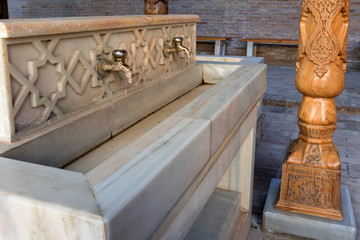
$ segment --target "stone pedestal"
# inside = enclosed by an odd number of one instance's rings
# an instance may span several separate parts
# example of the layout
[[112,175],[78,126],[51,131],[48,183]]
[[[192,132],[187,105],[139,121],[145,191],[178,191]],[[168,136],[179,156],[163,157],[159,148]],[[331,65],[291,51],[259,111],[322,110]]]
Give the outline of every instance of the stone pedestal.
[[280,210],[275,209],[274,207],[280,184],[280,179],[272,179],[269,189],[263,213],[263,229],[273,232],[284,233],[309,238],[323,240],[356,240],[356,225],[349,191],[346,187],[341,187],[341,194],[343,209],[343,220],[340,221],[307,215]]

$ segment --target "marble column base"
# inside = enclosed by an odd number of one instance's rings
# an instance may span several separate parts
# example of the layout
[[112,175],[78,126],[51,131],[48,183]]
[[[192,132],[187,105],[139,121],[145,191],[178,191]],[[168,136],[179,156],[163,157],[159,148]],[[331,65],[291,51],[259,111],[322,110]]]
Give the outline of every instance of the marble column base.
[[263,229],[267,230],[267,231],[283,233],[321,240],[336,240],[340,239],[345,240],[355,240],[356,236],[356,225],[349,191],[346,187],[341,187],[343,210],[344,219],[340,221],[296,213],[275,209],[274,206],[280,185],[281,179],[272,179],[270,185],[263,213]]

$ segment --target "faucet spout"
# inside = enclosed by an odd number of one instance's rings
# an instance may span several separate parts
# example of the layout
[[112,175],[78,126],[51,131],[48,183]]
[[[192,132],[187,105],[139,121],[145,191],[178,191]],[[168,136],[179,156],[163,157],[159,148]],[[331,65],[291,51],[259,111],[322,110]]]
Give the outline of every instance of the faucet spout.
[[115,49],[112,53],[114,57],[114,62],[112,63],[108,60],[104,58],[99,61],[97,66],[98,74],[103,77],[107,75],[109,71],[113,71],[120,72],[120,71],[124,72],[125,76],[126,77],[129,84],[133,83],[133,75],[130,68],[125,62],[126,57],[127,55],[127,51],[125,50]]
[[188,48],[184,47],[182,43],[183,41],[183,37],[176,37],[173,39],[174,47],[165,47],[164,50],[164,55],[167,56],[173,53],[178,52],[176,53],[184,52],[185,56],[186,54],[187,59],[190,59],[190,50]]
[[179,52],[184,52],[188,60],[189,58],[190,60],[190,50],[187,48],[183,46],[179,46]]

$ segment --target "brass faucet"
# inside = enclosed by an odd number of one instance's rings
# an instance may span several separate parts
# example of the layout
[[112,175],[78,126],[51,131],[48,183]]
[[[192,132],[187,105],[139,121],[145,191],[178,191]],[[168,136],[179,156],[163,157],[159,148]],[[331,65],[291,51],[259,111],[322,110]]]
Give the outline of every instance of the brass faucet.
[[169,54],[176,52],[178,53],[180,52],[184,52],[187,58],[190,59],[190,50],[188,48],[184,47],[182,43],[183,41],[183,37],[177,37],[173,38],[174,47],[170,47],[166,46],[164,49],[164,54],[166,57],[170,55]]
[[114,50],[113,50],[112,54],[114,58],[114,62],[113,63],[105,58],[99,60],[97,67],[98,74],[103,77],[107,76],[108,72],[111,71],[117,71],[115,72],[123,71],[130,85],[133,81],[133,75],[130,68],[125,62],[126,57],[127,55],[127,51],[122,49],[116,49]]

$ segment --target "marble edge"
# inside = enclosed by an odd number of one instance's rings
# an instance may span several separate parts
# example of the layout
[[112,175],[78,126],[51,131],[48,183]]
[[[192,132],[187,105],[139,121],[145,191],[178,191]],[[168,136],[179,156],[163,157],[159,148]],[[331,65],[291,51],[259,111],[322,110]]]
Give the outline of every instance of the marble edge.
[[[233,65],[254,64],[265,64],[264,61],[264,57],[250,57],[246,56],[226,55],[208,55],[196,54],[196,61],[200,64],[210,64],[214,63],[219,64]],[[231,60],[239,59],[239,61],[231,61]],[[212,59],[210,60],[203,60],[205,59]]]
[[199,16],[195,15],[130,15],[128,16],[104,16],[82,17],[51,18],[14,19],[0,21],[0,38],[8,38],[25,37],[43,35],[47,35],[65,33],[81,32],[101,30],[124,28],[170,24],[177,24],[194,22],[194,23],[200,20]]
[[[204,113],[205,108],[209,109],[212,108],[213,110],[211,116],[222,110],[212,107],[219,103],[218,99],[211,97],[221,92],[223,92],[234,88],[234,82],[245,81],[244,85],[240,88],[236,88],[237,93],[244,92],[249,85],[250,84],[248,73],[258,69],[259,72],[266,71],[266,64],[260,63],[258,64],[253,64],[245,65],[237,69],[224,78],[220,81],[214,86],[196,98],[191,102],[181,109],[174,113],[174,116],[178,116],[188,118],[200,119],[211,120],[213,117],[205,116],[200,111],[199,105]],[[233,95],[226,99],[228,104],[236,98],[239,94]],[[266,90],[266,80],[265,83],[265,88],[258,92],[262,96]],[[255,76],[254,73],[250,78],[252,79],[257,78],[258,74],[257,72]],[[214,63],[209,63],[209,65],[216,65],[219,63],[212,62]]]
[[[37,205],[41,205],[44,207],[68,214],[72,214],[76,211],[81,216],[86,216],[96,220],[102,219],[103,217],[85,175],[82,173],[36,164],[3,157],[0,157],[0,166],[3,171],[8,171],[9,174],[19,177],[18,181],[12,182],[13,187],[5,187],[1,186],[6,182],[1,180],[0,189],[0,198],[8,197],[11,199],[19,201],[24,201],[30,204]],[[61,189],[64,179],[68,180],[72,179],[78,186],[73,189],[74,196],[79,196],[78,200],[83,200],[86,198],[89,200],[86,204],[82,203],[78,205],[72,205],[66,200],[62,203],[58,201],[59,194],[45,194],[35,187],[34,189],[23,189],[23,185],[18,185],[18,182],[23,182],[29,185],[36,183],[35,178],[39,180],[43,180],[41,187],[48,187],[49,193],[54,192],[61,192]],[[76,189],[78,189],[80,184],[83,191],[86,191],[87,196],[81,197],[80,196]],[[52,186],[51,183],[56,177],[57,186]],[[33,173],[28,179],[27,172],[30,171]],[[39,192],[35,194],[31,191],[36,191]],[[1,174],[0,179],[3,177]]]

